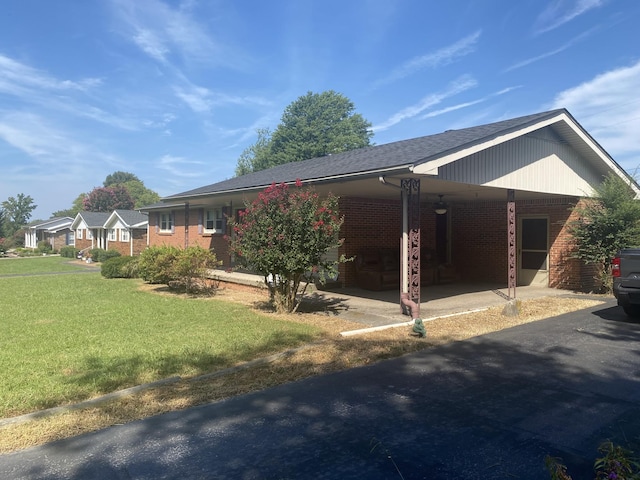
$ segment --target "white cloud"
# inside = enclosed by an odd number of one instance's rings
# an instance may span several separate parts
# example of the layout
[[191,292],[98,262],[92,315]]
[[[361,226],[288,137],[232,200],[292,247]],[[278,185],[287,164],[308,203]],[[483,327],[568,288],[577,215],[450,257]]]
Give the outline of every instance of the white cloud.
[[0,138],[10,145],[24,153],[39,165],[48,166],[56,165],[68,168],[78,164],[88,165],[92,162],[103,162],[116,165],[121,164],[114,156],[97,151],[94,147],[78,141],[71,135],[58,128],[52,126],[43,118],[35,114],[29,113],[8,113],[0,116]]
[[575,37],[561,46],[555,49],[531,58],[520,61],[503,70],[504,73],[521,68],[528,65],[560,53],[568,49],[583,40],[599,28],[595,27]]
[[425,119],[434,117],[442,115],[450,112],[455,111],[475,105],[484,102],[488,99],[494,97],[503,95],[512,91],[516,89],[520,88],[520,85],[515,87],[508,87],[503,89],[499,91],[476,100],[455,105],[438,110],[430,112],[420,117],[420,119]]
[[547,7],[538,17],[536,21],[535,33],[540,34],[557,28],[579,16],[593,9],[603,6],[607,0],[553,0]]
[[221,49],[194,15],[188,8],[181,8],[173,9],[164,2],[157,0],[137,0],[133,3],[129,0],[113,0],[112,3],[118,16],[128,30],[125,35],[146,54],[152,58],[164,64],[170,64],[169,58],[172,54],[177,55],[188,61],[207,63],[232,62],[236,60],[220,56]]
[[452,63],[459,58],[475,51],[476,45],[481,35],[481,31],[477,31],[472,34],[458,41],[453,44],[431,53],[411,59],[394,70],[387,76],[375,82],[373,86],[374,89],[394,82],[400,80],[426,68],[434,68]]
[[55,91],[59,92],[72,90],[85,91],[101,84],[101,80],[96,78],[86,78],[78,81],[66,80],[60,80],[39,70],[19,62],[4,55],[0,54],[0,91],[18,97],[27,97],[35,90],[42,90],[50,92]]
[[447,88],[442,92],[431,94],[423,98],[417,103],[405,108],[391,116],[390,118],[380,124],[372,126],[374,132],[385,130],[405,120],[415,117],[427,109],[435,105],[439,104],[444,100],[476,86],[477,82],[474,78],[468,75],[464,75],[449,84]]
[[552,108],[567,108],[600,144],[626,169],[635,168],[640,164],[640,146],[638,134],[640,128],[640,61],[632,65],[612,70],[599,75],[587,82],[559,93],[553,101]]
[[201,161],[189,160],[183,157],[168,155],[163,155],[156,164],[158,168],[166,171],[171,175],[176,177],[191,178],[202,176],[202,166],[205,164]]

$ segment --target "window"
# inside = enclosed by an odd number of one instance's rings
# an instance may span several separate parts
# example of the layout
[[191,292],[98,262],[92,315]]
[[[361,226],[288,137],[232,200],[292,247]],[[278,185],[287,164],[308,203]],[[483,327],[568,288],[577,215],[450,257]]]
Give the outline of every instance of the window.
[[173,230],[173,221],[172,214],[170,213],[161,213],[160,216],[159,228],[161,232],[172,232]]
[[120,232],[120,241],[123,242],[128,242],[130,241],[130,237],[129,230],[125,229],[121,229]]
[[83,239],[83,230],[81,229],[77,229],[76,232],[76,238],[79,239]]
[[109,229],[108,232],[108,240],[111,241],[116,241],[116,229]]
[[204,233],[222,233],[223,227],[223,217],[221,209],[214,209],[205,211],[205,218]]
[[92,230],[88,229],[87,228],[86,235],[86,239],[90,240],[93,239],[93,234]]

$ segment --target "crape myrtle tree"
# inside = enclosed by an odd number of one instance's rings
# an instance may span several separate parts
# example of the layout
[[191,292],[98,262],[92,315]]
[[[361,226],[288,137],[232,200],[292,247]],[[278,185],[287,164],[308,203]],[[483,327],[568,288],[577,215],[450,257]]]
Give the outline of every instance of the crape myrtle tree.
[[610,173],[595,190],[595,195],[591,198],[574,207],[574,213],[579,217],[568,226],[577,246],[573,255],[588,264],[595,264],[599,273],[599,279],[604,290],[610,287],[609,265],[611,260],[620,249],[636,246],[640,246],[640,201],[636,200],[634,192],[629,183],[617,175]]
[[237,222],[232,222],[234,235],[229,240],[230,250],[240,266],[246,267],[263,276],[275,308],[280,312],[295,312],[303,298],[308,282],[315,277],[321,282],[336,274],[336,261],[326,261],[325,254],[331,249],[339,247],[342,242],[339,235],[343,219],[338,213],[338,198],[332,195],[322,198],[314,191],[298,180],[293,187],[284,183],[274,184],[267,188],[252,202],[245,203],[245,210],[241,211]]
[[85,211],[98,212],[110,212],[116,209],[123,209],[128,210],[134,208],[134,202],[131,196],[125,187],[121,185],[116,185],[108,187],[98,187],[93,189],[83,200],[83,208]]
[[236,170],[237,176],[266,169],[279,165],[343,152],[368,146],[373,133],[370,129],[372,124],[355,112],[355,106],[348,98],[331,90],[320,93],[309,92],[287,106],[276,129],[272,132],[268,129],[259,129],[257,142],[246,149],[239,158]]

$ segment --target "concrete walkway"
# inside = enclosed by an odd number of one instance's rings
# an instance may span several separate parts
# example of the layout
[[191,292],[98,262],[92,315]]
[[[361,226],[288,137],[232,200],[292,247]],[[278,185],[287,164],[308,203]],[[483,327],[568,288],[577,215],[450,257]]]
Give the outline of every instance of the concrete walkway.
[[[374,327],[404,323],[412,319],[402,314],[399,302],[399,290],[371,291],[355,288],[343,288],[331,290],[318,290],[312,285],[307,295],[313,309],[322,309],[331,314],[338,315],[348,320],[360,323],[364,326]],[[455,282],[447,284],[426,286],[421,289],[421,318],[425,320],[435,317],[505,305],[507,301],[509,290],[502,284],[470,284]],[[583,294],[551,288],[526,286],[516,288],[516,298],[522,300],[553,296],[584,296]],[[215,278],[221,281],[257,287],[264,287],[263,277],[244,273],[215,271]]]

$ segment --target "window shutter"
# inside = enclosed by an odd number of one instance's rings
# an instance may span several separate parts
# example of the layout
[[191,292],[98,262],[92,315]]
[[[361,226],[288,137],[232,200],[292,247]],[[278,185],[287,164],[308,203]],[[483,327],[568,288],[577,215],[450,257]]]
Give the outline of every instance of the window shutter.
[[200,208],[202,209],[199,209],[198,223],[198,234],[202,234],[203,232],[203,223],[204,209]]

